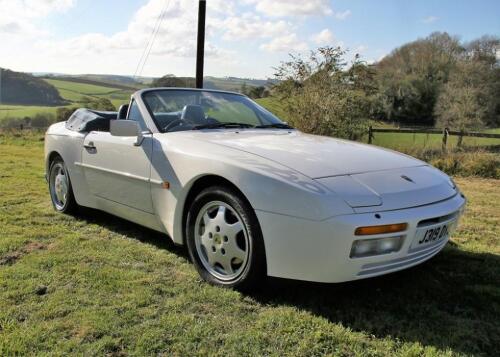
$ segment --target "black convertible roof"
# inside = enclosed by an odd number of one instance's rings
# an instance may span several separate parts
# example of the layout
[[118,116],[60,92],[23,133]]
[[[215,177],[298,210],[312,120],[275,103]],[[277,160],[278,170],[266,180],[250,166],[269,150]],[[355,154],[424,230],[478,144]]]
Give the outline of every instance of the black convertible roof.
[[80,108],[75,111],[66,122],[66,128],[70,130],[79,132],[100,131],[109,131],[109,124],[110,120],[117,119],[117,112],[98,111],[85,108]]

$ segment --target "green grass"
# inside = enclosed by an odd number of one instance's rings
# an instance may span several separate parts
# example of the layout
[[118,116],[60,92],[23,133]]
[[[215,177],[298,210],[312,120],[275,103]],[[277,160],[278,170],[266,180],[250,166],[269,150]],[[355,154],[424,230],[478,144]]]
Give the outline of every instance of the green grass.
[[271,279],[259,293],[245,294],[210,286],[201,281],[182,249],[172,246],[165,236],[100,212],[85,210],[75,216],[57,214],[52,209],[43,175],[43,133],[0,133],[0,355],[161,355],[313,355],[428,356],[469,354],[489,356],[497,353],[500,342],[500,185],[498,180],[459,178],[457,182],[469,199],[468,210],[459,231],[441,254],[421,266],[379,278],[337,285],[312,284]]
[[278,98],[272,97],[265,97],[267,98],[262,98],[256,99],[256,102],[277,116],[284,121],[287,121],[288,115],[285,110],[284,105]]
[[[441,148],[442,142],[442,135],[438,134],[417,134],[395,133],[374,133],[374,137],[373,144],[384,147],[404,151],[415,148],[426,149],[437,149]],[[283,120],[287,121],[288,115],[282,103],[276,98],[272,97],[268,97],[255,100],[261,105],[276,115]],[[462,143],[467,146],[487,146],[500,145],[500,139],[484,138],[479,138],[465,137]],[[395,128],[394,124],[373,120],[369,120],[369,124],[375,128]],[[452,148],[456,147],[457,140],[457,136],[451,136],[448,141],[448,147]],[[500,133],[500,128],[486,130],[486,132],[493,133]],[[366,143],[367,137],[363,139]]]
[[500,128],[494,128],[496,129],[491,129],[485,130],[485,132],[495,134],[500,134]]
[[62,89],[86,95],[105,95],[109,93],[115,92],[118,90],[108,87],[95,85],[64,80],[45,79],[46,82],[53,85],[58,89]]
[[[116,88],[111,88],[108,83],[107,86],[100,86],[92,84],[74,82],[69,80],[44,79],[49,83],[55,86],[58,90],[62,98],[71,103],[70,106],[78,106],[84,97],[105,98],[109,99],[117,109],[122,104],[128,103],[131,95],[134,91],[133,89],[127,90]],[[32,117],[39,113],[51,113],[55,114],[58,107],[52,106],[30,106],[8,105],[0,105],[0,121],[6,118],[15,118]]]
[[69,101],[77,103],[82,100],[82,97],[107,98],[112,102],[114,106],[118,108],[121,104],[128,103],[131,95],[134,91],[133,89],[127,90],[109,87],[109,83],[104,86],[100,86],[92,84],[80,83],[69,80],[44,79],[49,83],[55,86],[59,91],[63,98]]
[[6,118],[17,118],[32,117],[39,113],[52,113],[55,115],[57,107],[36,106],[30,106],[8,105],[0,105],[0,121]]
[[[403,151],[407,149],[416,147],[424,149],[436,149],[441,148],[442,142],[442,134],[418,134],[396,133],[374,133],[374,139],[372,143],[376,145]],[[487,146],[500,145],[500,139],[488,138],[483,138],[465,137],[463,140],[463,145],[468,146]],[[450,136],[448,140],[448,148],[456,147],[458,136]]]

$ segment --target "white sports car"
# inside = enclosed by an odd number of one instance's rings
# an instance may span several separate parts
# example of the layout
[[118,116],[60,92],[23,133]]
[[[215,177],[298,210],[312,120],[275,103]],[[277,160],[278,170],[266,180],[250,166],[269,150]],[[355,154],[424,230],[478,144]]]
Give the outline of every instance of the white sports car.
[[202,277],[213,284],[246,289],[255,286],[265,275],[318,282],[339,282],[376,276],[414,266],[434,256],[445,246],[465,206],[466,199],[447,175],[423,162],[395,152],[368,145],[326,137],[308,135],[295,130],[243,95],[221,91],[169,88],[139,90],[117,113],[78,109],[67,121],[52,125],[46,133],[45,148],[46,169],[51,199],[57,212],[70,212],[81,206],[96,208],[167,234],[177,244],[186,245],[193,262]]

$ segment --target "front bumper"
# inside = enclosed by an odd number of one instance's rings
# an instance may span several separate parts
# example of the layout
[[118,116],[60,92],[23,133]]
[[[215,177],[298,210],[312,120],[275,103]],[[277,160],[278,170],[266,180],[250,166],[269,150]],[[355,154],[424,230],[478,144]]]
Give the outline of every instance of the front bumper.
[[[437,254],[446,245],[447,240],[442,240],[421,249],[411,249],[412,242],[416,234],[419,222],[439,217],[452,216],[458,220],[463,211],[466,201],[460,193],[447,200],[426,206],[382,212],[378,212],[379,218],[375,216],[377,212],[336,216],[324,221],[313,221],[261,211],[256,211],[263,233],[265,244],[268,276],[318,282],[342,282],[376,276],[397,271],[422,263]],[[405,232],[391,235],[404,235],[404,241],[401,249],[397,252],[374,256],[358,258],[350,258],[352,243],[359,238],[354,235],[355,227],[399,223],[408,222],[408,228]],[[386,237],[390,235],[377,235],[372,238]]]

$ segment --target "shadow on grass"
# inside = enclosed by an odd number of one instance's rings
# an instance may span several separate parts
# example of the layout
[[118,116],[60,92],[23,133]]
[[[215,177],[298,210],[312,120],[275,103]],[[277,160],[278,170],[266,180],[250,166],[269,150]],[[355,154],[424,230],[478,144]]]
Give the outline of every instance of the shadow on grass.
[[[293,306],[347,327],[380,338],[395,338],[404,342],[418,342],[425,346],[433,346],[442,350],[451,350],[458,353],[495,355],[500,344],[500,256],[494,254],[465,252],[450,242],[443,252],[429,261],[416,267],[381,277],[340,284],[319,284],[272,278],[267,280],[259,291],[249,295],[258,302],[267,306]],[[115,232],[171,252],[188,259],[187,250],[173,244],[167,236],[105,213],[84,208],[76,217],[88,222],[101,225]]]
[[449,349],[457,353],[496,355],[500,342],[500,256],[492,254],[481,254],[465,252],[450,243],[440,254],[429,261],[413,268],[381,277],[340,284],[318,284],[277,279],[270,279],[265,289],[252,296],[259,302],[272,305],[286,305],[300,308],[356,331],[364,332],[379,338],[391,337],[408,342],[419,342],[425,346],[432,346],[444,350]]
[[158,248],[165,249],[182,257],[188,260],[188,255],[186,249],[181,246],[175,245],[172,241],[166,234],[147,228],[105,212],[89,208],[80,207],[78,213],[75,214],[75,217],[86,222],[100,225],[114,232],[137,240],[144,243],[153,245]]

